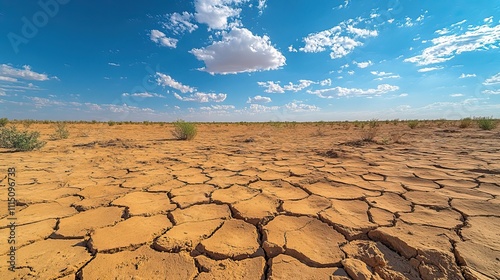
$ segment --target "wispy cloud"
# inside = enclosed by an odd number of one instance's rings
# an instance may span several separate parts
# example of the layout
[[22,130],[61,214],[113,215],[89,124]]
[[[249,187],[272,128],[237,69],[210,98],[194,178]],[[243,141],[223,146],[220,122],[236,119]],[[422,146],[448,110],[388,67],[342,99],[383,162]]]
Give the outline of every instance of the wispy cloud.
[[[457,34],[447,35],[435,38],[431,40],[432,46],[425,48],[421,54],[405,59],[404,62],[410,62],[422,66],[446,62],[452,59],[457,55],[467,52],[482,51],[495,48],[500,40],[500,25],[492,26],[489,23],[481,26],[468,26],[466,33],[459,34],[462,30],[456,30]],[[449,32],[440,32],[443,34],[447,34]]]
[[13,82],[18,80],[41,81],[46,81],[50,79],[47,74],[43,74],[32,71],[31,67],[28,65],[23,65],[22,69],[16,68],[6,64],[0,64],[0,74],[1,80]]
[[194,19],[194,15],[188,12],[184,12],[181,14],[176,12],[169,15],[168,16],[168,21],[163,24],[166,29],[171,30],[175,34],[181,34],[187,32],[191,33],[191,32],[195,31],[198,27],[194,22],[193,24]]
[[150,39],[154,42],[159,44],[160,45],[165,47],[176,48],[178,40],[174,38],[170,38],[168,37],[162,32],[158,30],[151,30],[150,35]]
[[264,10],[267,6],[266,4],[267,0],[258,0],[258,4],[257,8],[259,11],[259,13],[261,16]]
[[[489,78],[484,80],[483,85],[488,86],[498,87],[500,84],[500,73],[498,73]],[[499,88],[495,88],[493,89],[487,89],[482,91],[482,93],[490,95],[495,95],[500,94],[500,90]]]
[[183,84],[175,80],[171,76],[161,73],[157,72],[155,76],[156,76],[156,82],[160,85],[172,88],[180,91],[183,93],[193,93],[187,96],[182,96],[174,92],[174,97],[179,100],[184,101],[190,101],[203,103],[208,102],[222,102],[227,98],[227,94],[219,93],[218,94],[214,93],[210,93],[198,92],[196,88],[189,86]]
[[486,90],[482,91],[482,93],[487,94],[496,95],[500,94],[500,89],[496,89],[498,90]]
[[214,93],[207,93],[197,92],[188,96],[180,96],[179,94],[175,93],[174,94],[175,98],[182,101],[189,101],[202,103],[211,102],[222,102],[227,98],[227,94],[221,94],[223,93],[218,94]]
[[462,73],[459,78],[461,79],[468,78],[476,77],[476,74],[466,74]]
[[356,88],[350,88],[338,87],[316,90],[312,91],[310,90],[306,92],[316,95],[322,98],[346,97],[349,96],[378,96],[386,93],[395,91],[399,90],[400,87],[387,84],[383,84],[378,86],[374,89],[367,89],[367,90]]
[[161,94],[145,92],[141,92],[143,93],[135,93],[131,94],[127,93],[123,93],[122,96],[127,97],[127,96],[143,98],[151,98],[155,97],[160,98],[165,98],[165,96],[161,95]]
[[156,80],[159,85],[166,86],[180,91],[183,93],[191,93],[195,91],[196,91],[196,89],[192,87],[183,84],[175,80],[170,76],[162,73],[157,72],[156,75]]
[[487,79],[482,83],[485,85],[493,85],[500,84],[500,73],[497,74]]
[[378,78],[373,79],[379,81],[387,79],[393,79],[400,78],[400,75],[394,74],[395,73],[386,72],[380,71],[382,72],[377,71],[373,71],[369,72],[373,75],[378,76]]
[[422,73],[438,70],[443,69],[443,67],[426,67],[424,68],[418,69],[417,71]]
[[109,62],[108,65],[118,67],[120,66],[120,64],[111,62]]

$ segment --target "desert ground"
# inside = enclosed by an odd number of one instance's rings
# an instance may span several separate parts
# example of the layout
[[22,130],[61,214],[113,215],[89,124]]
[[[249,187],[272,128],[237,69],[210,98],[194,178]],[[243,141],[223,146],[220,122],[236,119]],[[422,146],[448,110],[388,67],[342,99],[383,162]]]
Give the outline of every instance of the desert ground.
[[[171,136],[172,124],[147,124],[69,123],[70,138],[54,141],[48,139],[55,129],[52,124],[34,123],[28,130],[39,130],[47,145],[38,151],[15,152],[0,148],[0,279],[500,279],[500,128],[485,132],[476,127],[460,129],[455,122],[423,122],[414,130],[404,123],[380,123],[373,141],[359,141],[368,130],[352,123],[323,123],[199,124],[196,139],[189,141],[177,141]],[[10,245],[6,241],[12,235],[8,210],[7,169],[14,167],[16,175],[15,198],[15,272],[9,271]]]

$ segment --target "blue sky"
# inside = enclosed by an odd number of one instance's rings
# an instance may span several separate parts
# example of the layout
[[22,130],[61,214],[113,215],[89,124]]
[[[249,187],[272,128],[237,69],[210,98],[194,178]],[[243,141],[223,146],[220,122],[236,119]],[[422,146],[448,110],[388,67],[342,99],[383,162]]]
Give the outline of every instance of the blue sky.
[[386,1],[336,0],[205,0],[183,1],[178,0],[120,1],[39,0],[34,1],[0,0],[0,116],[14,119],[172,121],[178,119],[197,121],[291,121],[389,119],[457,119],[472,116],[500,116],[500,2],[487,0],[430,1],[398,0]]

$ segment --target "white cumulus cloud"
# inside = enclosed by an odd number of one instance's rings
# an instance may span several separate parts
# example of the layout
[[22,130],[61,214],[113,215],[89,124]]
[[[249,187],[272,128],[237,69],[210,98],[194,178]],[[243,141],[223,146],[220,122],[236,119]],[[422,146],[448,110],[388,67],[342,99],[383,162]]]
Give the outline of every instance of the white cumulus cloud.
[[365,62],[358,62],[354,61],[353,64],[357,65],[360,68],[366,68],[374,64],[373,63],[373,62],[369,60]]
[[321,109],[320,108],[314,105],[303,104],[303,103],[299,101],[296,101],[285,104],[284,107],[288,110],[294,112],[309,112],[318,111]]
[[247,1],[245,0],[195,0],[194,4],[195,8],[195,17],[197,22],[207,24],[210,29],[226,29],[229,25],[229,18],[238,17],[241,12],[241,8],[237,8],[237,5]]
[[272,102],[272,99],[268,97],[264,97],[259,95],[253,97],[249,97],[247,103],[268,103]]
[[333,81],[329,78],[326,79],[321,81],[320,80],[320,85],[323,86],[331,86],[332,82]]
[[290,82],[287,85],[281,86],[279,81],[277,82],[270,81],[264,82],[258,82],[258,85],[266,88],[265,92],[270,93],[283,93],[286,91],[298,92],[306,88],[315,83],[314,81],[308,80],[299,80],[297,84],[294,84]]
[[378,32],[375,30],[371,30],[353,27],[353,24],[348,24],[347,22],[343,22],[338,25],[326,30],[315,33],[312,33],[303,39],[305,46],[299,49],[300,51],[308,53],[314,53],[326,51],[328,48],[330,51],[330,57],[333,59],[341,58],[351,53],[355,48],[363,45],[361,39],[378,36]]
[[199,49],[192,49],[190,52],[199,60],[203,61],[206,66],[201,69],[212,74],[232,74],[246,72],[251,72],[267,70],[273,70],[285,65],[286,59],[277,49],[272,46],[269,37],[253,35],[248,29],[235,27],[229,32],[224,32],[222,40],[213,43],[207,47]]
[[283,87],[279,84],[279,82],[268,81],[266,82],[257,82],[258,85],[262,87],[266,87],[265,92],[270,93],[284,93],[285,91]]

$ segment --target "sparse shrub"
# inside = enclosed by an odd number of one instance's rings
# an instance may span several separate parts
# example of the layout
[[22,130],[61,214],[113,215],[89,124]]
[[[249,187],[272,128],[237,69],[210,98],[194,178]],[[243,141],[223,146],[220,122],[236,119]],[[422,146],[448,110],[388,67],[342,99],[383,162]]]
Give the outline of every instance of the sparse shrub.
[[479,126],[482,130],[491,130],[495,128],[496,127],[496,123],[494,119],[491,117],[480,117],[476,119]]
[[326,135],[324,131],[319,127],[318,127],[316,131],[311,134],[311,136],[317,137],[321,137]]
[[375,137],[376,136],[378,132],[378,128],[376,126],[374,127],[369,127],[368,129],[364,129],[362,133],[362,141],[369,142],[373,142]]
[[473,120],[469,117],[465,118],[464,118],[460,120],[459,128],[467,128],[471,126],[473,122]]
[[411,129],[415,129],[419,124],[420,123],[416,120],[410,120],[412,121],[408,121],[408,125]]
[[81,137],[89,137],[90,133],[89,132],[91,131],[87,130],[81,130],[78,136]]
[[67,139],[69,136],[69,132],[67,128],[65,123],[61,122],[55,124],[55,133],[51,135],[51,139],[54,140]]
[[398,125],[399,123],[399,119],[396,119],[392,120],[393,125]]
[[405,134],[406,133],[394,132],[390,134],[391,141],[394,143],[401,144],[403,144],[402,138]]
[[175,122],[174,123],[174,129],[172,132],[173,136],[178,140],[190,140],[194,139],[197,133],[197,129],[195,125],[195,124],[187,122],[183,120],[179,120]]
[[27,132],[29,131],[17,131],[16,127],[13,126],[9,128],[4,128],[0,129],[0,148],[14,149],[17,151],[29,151],[39,149],[43,147],[46,143],[46,142],[38,140],[40,133],[37,131]]
[[371,128],[375,128],[379,126],[379,120],[377,119],[371,119],[368,123],[369,127]]
[[108,125],[111,126],[112,126],[116,125],[116,122],[110,120],[109,122],[108,120]]
[[34,122],[35,124],[35,120],[31,119],[27,119],[22,121],[23,125],[25,128],[29,128]]
[[5,127],[9,121],[8,120],[7,118],[0,118],[0,127]]

